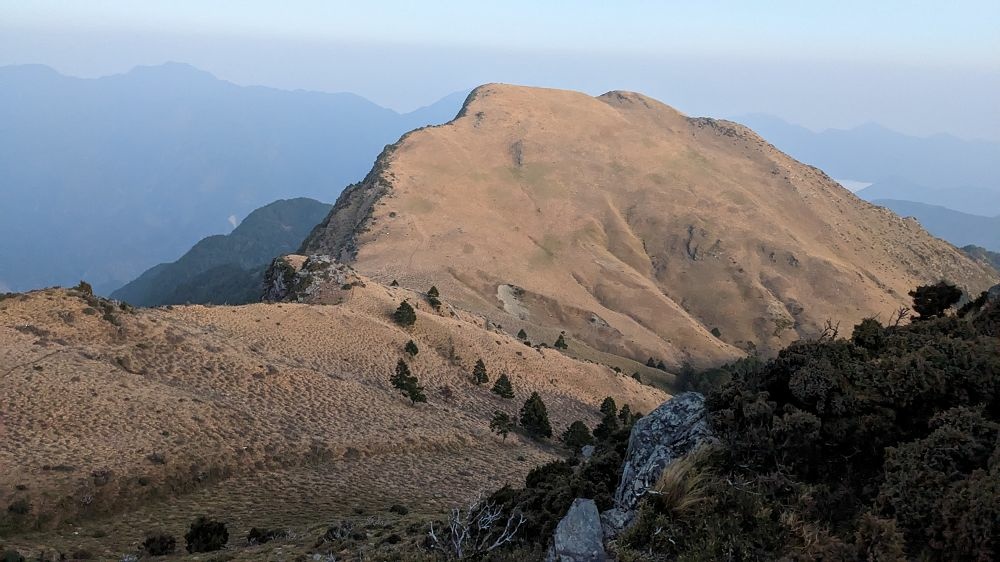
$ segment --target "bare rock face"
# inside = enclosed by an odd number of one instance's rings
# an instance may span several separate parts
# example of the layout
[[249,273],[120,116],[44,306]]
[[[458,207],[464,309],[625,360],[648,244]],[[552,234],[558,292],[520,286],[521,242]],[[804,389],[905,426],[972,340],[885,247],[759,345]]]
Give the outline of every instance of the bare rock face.
[[329,256],[319,255],[306,256],[291,254],[275,258],[265,273],[262,300],[270,302],[289,301],[305,301],[317,290],[322,287],[340,287],[360,282],[360,278],[351,267],[341,263]]
[[548,553],[547,562],[603,562],[609,559],[603,545],[603,536],[601,519],[595,503],[592,499],[576,498],[567,513],[559,523],[554,534],[553,544]]
[[699,446],[714,440],[712,432],[708,425],[703,395],[695,392],[686,392],[676,396],[636,422],[631,432],[621,479],[614,498],[615,506],[601,515],[606,537],[613,537],[631,523],[640,499],[657,480],[667,465],[691,452]]
[[988,291],[987,298],[989,302],[996,302],[1000,301],[1000,284],[991,287]]

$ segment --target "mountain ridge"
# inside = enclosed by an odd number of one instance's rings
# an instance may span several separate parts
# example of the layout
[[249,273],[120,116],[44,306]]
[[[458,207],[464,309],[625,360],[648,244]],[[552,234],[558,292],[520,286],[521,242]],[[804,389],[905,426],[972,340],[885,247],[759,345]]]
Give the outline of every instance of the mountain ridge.
[[[952,247],[927,235],[923,230],[853,196],[820,171],[791,160],[743,125],[706,118],[690,118],[644,95],[616,90],[595,98],[572,91],[489,84],[473,90],[455,121],[409,133],[385,150],[365,180],[346,189],[329,215],[305,241],[299,253],[328,253],[352,264],[367,276],[414,287],[435,285],[458,303],[513,331],[523,326],[553,339],[562,330],[587,346],[639,360],[645,355],[663,357],[675,369],[697,356],[710,362],[734,358],[754,345],[770,350],[821,329],[823,319],[855,320],[905,304],[907,290],[938,275],[969,283],[970,292],[984,289],[993,276]],[[900,237],[900,243],[884,249],[860,250],[851,245],[855,237]],[[765,223],[774,234],[763,234],[749,222]],[[781,218],[784,213],[802,214],[794,223]],[[859,276],[868,286],[852,287]]]

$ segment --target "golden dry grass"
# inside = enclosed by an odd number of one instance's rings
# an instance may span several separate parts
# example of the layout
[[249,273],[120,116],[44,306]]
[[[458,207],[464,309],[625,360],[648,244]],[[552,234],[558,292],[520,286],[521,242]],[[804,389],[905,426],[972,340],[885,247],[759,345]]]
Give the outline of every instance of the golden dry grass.
[[576,92],[491,84],[476,89],[460,117],[448,124],[410,133],[382,156],[370,176],[305,243],[305,252],[338,254],[357,243],[356,269],[368,276],[422,290],[433,284],[460,307],[483,314],[512,334],[524,327],[533,340],[552,342],[561,330],[593,350],[643,360],[654,355],[676,370],[685,360],[701,366],[735,358],[751,342],[764,351],[774,351],[796,339],[816,335],[827,319],[850,326],[867,315],[888,314],[910,301],[906,292],[921,283],[947,278],[975,293],[993,284],[995,275],[910,221],[860,200],[819,171],[794,161],[739,124],[688,118],[658,101],[631,92],[614,92],[595,98]]
[[[261,304],[237,307],[191,306],[114,312],[112,323],[75,291],[47,290],[0,300],[0,508],[25,498],[32,507],[10,544],[33,547],[54,543],[66,549],[76,544],[111,554],[133,548],[146,532],[162,527],[178,535],[199,512],[223,517],[232,523],[234,536],[254,526],[305,528],[325,519],[402,503],[423,514],[435,514],[482,491],[521,481],[529,469],[555,457],[554,447],[511,436],[505,444],[489,432],[488,422],[496,408],[514,414],[532,390],[542,394],[557,433],[577,418],[596,424],[600,400],[606,395],[648,412],[667,396],[600,365],[581,363],[553,350],[529,348],[509,336],[485,329],[483,318],[459,311],[435,313],[414,293],[369,282],[341,292],[339,305]],[[388,381],[410,338],[421,350],[409,363],[428,393],[429,403],[411,406]],[[517,397],[507,401],[470,382],[472,366],[481,357],[492,379],[504,371],[511,377]],[[392,324],[391,313],[403,298],[418,306],[418,322],[407,330]],[[108,537],[85,539],[95,527],[108,530]],[[41,533],[28,532],[38,523]]]

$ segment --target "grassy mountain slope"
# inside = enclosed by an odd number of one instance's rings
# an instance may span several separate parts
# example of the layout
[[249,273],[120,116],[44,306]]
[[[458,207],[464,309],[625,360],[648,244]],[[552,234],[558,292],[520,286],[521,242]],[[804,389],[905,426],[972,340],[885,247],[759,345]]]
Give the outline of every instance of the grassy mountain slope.
[[188,303],[203,304],[245,304],[259,300],[264,267],[276,256],[296,249],[312,228],[326,216],[332,206],[307,198],[276,201],[254,211],[229,234],[212,236],[201,240],[179,259],[173,263],[157,265],[112,294],[112,298],[123,300],[136,306],[151,306]]
[[445,125],[412,132],[384,153],[364,181],[345,190],[328,218],[305,241],[301,253],[329,253],[350,261],[367,276],[424,290],[433,284],[461,307],[483,314],[512,334],[524,327],[533,340],[552,342],[563,329],[572,344],[643,361],[652,355],[677,370],[684,362],[715,363],[736,357],[753,345],[769,351],[819,331],[825,320],[853,322],[873,313],[887,313],[909,301],[905,291],[920,283],[946,276],[976,293],[992,283],[994,274],[914,224],[856,198],[821,172],[792,160],[739,124],[687,117],[641,94],[614,92],[593,98],[581,93],[493,84],[475,89],[457,119]]

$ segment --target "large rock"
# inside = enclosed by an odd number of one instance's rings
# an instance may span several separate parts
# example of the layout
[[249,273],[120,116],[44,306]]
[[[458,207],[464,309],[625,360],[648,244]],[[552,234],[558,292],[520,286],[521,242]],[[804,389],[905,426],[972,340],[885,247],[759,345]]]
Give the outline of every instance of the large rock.
[[995,302],[1000,301],[1000,284],[991,287],[988,291],[987,296],[988,302]]
[[548,553],[547,562],[603,562],[608,560],[603,544],[603,533],[600,515],[593,499],[576,498],[567,513],[560,521],[554,533],[553,544]]
[[267,302],[294,301],[305,301],[317,291],[325,287],[330,287],[334,290],[343,286],[360,282],[360,278],[352,268],[327,255],[316,255],[306,256],[290,254],[275,258],[265,273],[262,300]]
[[634,518],[636,507],[649,488],[655,483],[667,465],[689,453],[702,444],[715,440],[708,424],[703,395],[695,392],[688,392],[677,395],[637,421],[632,429],[620,482],[614,497],[615,507],[601,514],[606,537],[613,537],[629,525]]

